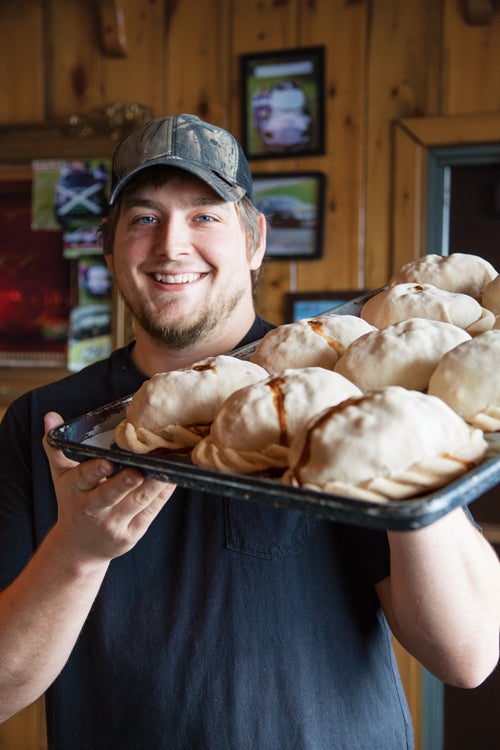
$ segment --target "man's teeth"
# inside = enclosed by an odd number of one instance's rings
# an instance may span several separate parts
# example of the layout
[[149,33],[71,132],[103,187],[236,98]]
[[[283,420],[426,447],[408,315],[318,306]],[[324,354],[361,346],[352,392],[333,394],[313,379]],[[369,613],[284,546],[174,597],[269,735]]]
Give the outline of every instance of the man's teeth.
[[155,273],[153,278],[158,282],[162,283],[175,284],[180,284],[189,283],[198,280],[202,274],[189,273],[176,275]]

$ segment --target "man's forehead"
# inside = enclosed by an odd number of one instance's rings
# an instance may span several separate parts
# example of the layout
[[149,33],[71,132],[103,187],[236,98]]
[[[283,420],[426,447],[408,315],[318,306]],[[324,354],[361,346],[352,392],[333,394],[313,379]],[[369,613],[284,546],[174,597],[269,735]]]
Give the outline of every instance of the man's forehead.
[[123,197],[123,202],[126,207],[153,202],[160,202],[165,199],[192,206],[202,206],[215,205],[230,212],[234,208],[234,204],[223,199],[213,189],[200,179],[188,173],[183,174],[181,170],[176,170],[176,174],[170,174],[162,180],[145,181],[133,186]]

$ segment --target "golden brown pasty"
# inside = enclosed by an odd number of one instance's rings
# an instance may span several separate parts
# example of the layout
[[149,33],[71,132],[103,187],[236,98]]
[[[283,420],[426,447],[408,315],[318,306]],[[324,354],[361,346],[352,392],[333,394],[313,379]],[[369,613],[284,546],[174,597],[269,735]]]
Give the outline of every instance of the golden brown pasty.
[[366,334],[353,342],[336,364],[335,370],[356,384],[363,392],[388,385],[398,385],[411,389],[423,391],[427,389],[429,379],[443,354],[466,340],[470,340],[471,336],[461,328],[445,322],[418,318],[411,318]]
[[409,283],[399,283],[380,292],[367,300],[363,306],[360,313],[362,318],[379,329],[410,318],[423,318],[448,322],[465,330],[472,335],[491,329],[495,321],[495,315],[480,305],[478,301],[469,295],[443,290],[431,284]]
[[477,255],[464,253],[453,253],[449,255],[428,254],[405,264],[396,272],[390,280],[389,286],[401,283],[408,283],[431,284],[439,288],[452,292],[464,293],[476,298],[480,298],[484,288],[498,273],[491,263]]
[[127,407],[125,419],[116,427],[114,434],[115,441],[120,448],[139,453],[146,453],[159,448],[174,451],[191,448],[208,433],[209,427],[218,408],[229,395],[239,388],[267,377],[268,372],[256,364],[230,356],[221,355],[202,360],[186,368],[157,374],[145,382],[133,396]]
[[356,316],[348,315],[332,314],[303,319],[289,324],[282,325],[268,332],[259,343],[251,357],[251,361],[255,362],[270,372],[277,372],[286,369],[316,366],[328,369],[333,369],[339,357],[343,354],[350,343],[365,333],[374,330],[373,326]]
[[473,429],[439,398],[396,386],[389,386],[327,408],[300,431],[292,442],[289,453],[289,468],[282,478],[285,483],[358,498],[377,500],[406,499],[443,486],[480,462],[486,454],[487,446],[481,430]]
[[443,356],[430,379],[428,392],[444,400],[453,410],[471,424],[487,432],[500,431],[500,330],[496,329],[484,333],[460,345]]
[[209,435],[196,446],[191,456],[193,463],[199,466],[240,473],[254,473],[272,468],[284,469],[287,465],[287,457],[290,443],[301,426],[314,415],[326,407],[361,392],[355,385],[338,374],[323,368],[302,368],[285,370],[235,392],[224,402],[213,420]]

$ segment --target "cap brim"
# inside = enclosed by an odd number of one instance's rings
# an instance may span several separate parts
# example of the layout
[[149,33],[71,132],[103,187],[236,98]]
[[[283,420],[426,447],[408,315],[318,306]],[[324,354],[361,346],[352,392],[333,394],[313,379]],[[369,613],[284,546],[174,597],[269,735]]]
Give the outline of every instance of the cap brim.
[[212,170],[200,168],[200,164],[192,164],[187,160],[181,160],[177,157],[163,157],[143,163],[120,180],[113,187],[109,201],[110,205],[114,203],[116,199],[123,190],[132,180],[135,176],[144,171],[156,166],[171,166],[191,173],[196,176],[212,188],[220,197],[229,202],[235,202],[243,198],[247,191],[242,187],[229,184],[229,183]]

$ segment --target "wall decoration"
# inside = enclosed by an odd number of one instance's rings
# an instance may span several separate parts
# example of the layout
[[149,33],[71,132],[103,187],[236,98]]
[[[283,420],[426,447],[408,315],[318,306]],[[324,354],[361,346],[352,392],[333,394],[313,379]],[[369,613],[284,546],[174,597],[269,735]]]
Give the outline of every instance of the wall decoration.
[[303,172],[299,173],[270,173],[253,175],[254,188],[253,199],[256,206],[266,216],[269,225],[267,241],[266,257],[284,259],[304,259],[319,258],[322,254],[324,213],[325,177],[322,172]]
[[32,164],[33,178],[32,229],[57,229],[63,232],[63,249],[64,257],[72,258],[92,254],[102,255],[100,232],[101,220],[108,210],[107,195],[109,191],[111,164],[109,159],[78,159],[67,160],[34,160]]
[[31,180],[6,179],[0,181],[0,234],[3,238],[0,253],[0,365],[21,366],[63,366],[66,359],[66,346],[70,300],[70,270],[68,262],[63,259],[61,231],[55,230],[33,230],[31,224],[32,210]]
[[274,158],[323,154],[325,149],[324,106],[324,47],[312,47],[300,49],[242,55],[241,68],[243,99],[242,104],[242,144],[248,158]]
[[327,311],[333,310],[346,302],[363,296],[366,292],[361,290],[335,291],[329,290],[323,291],[285,293],[284,316],[285,323],[290,323],[305,318],[313,317],[321,314]]

